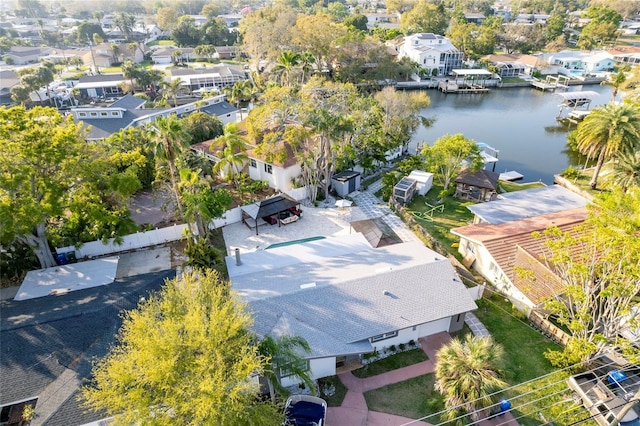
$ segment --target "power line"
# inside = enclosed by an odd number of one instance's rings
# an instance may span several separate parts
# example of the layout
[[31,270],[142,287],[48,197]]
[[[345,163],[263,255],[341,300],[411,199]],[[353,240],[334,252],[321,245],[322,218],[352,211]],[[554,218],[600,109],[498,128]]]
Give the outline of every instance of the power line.
[[[484,397],[490,397],[515,389],[520,386],[528,384],[567,370],[573,369],[593,360],[594,359],[570,365],[564,368],[529,380],[492,393]],[[402,426],[409,425],[425,419],[443,414],[448,411],[459,409],[470,402],[475,402],[484,398],[477,398],[462,404],[419,418],[403,424]],[[538,392],[542,389],[538,388],[518,395],[510,400],[515,400],[535,392]],[[613,360],[610,362],[599,366],[590,370],[586,370],[585,372],[593,372],[597,368],[601,368],[617,364]],[[565,381],[567,379],[563,378],[549,384],[542,388],[543,389],[556,385]],[[527,403],[511,408],[507,411],[512,411],[529,404]],[[497,403],[485,408],[486,409],[500,405]],[[468,413],[453,419],[454,420],[467,416]],[[453,420],[449,421],[440,423],[435,426],[443,425]],[[560,392],[555,392],[557,393],[539,399],[541,400]],[[634,367],[632,366],[622,368],[621,370]],[[566,392],[564,388],[561,392]],[[548,408],[547,406],[542,409]]]

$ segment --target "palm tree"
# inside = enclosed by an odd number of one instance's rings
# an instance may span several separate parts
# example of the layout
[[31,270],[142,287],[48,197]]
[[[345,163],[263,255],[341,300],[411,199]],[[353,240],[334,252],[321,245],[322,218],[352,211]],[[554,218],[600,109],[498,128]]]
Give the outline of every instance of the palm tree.
[[589,158],[597,158],[596,166],[589,186],[595,190],[597,186],[597,181],[601,168],[606,160],[616,154],[626,151],[632,151],[637,148],[640,143],[640,108],[632,104],[609,104],[603,107],[594,109],[577,128],[576,139],[578,150]]
[[277,74],[278,72],[280,75],[280,81],[281,85],[289,85],[290,81],[290,76],[296,66],[298,66],[300,62],[300,55],[290,50],[282,52],[276,60],[277,64],[273,67],[272,71]]
[[174,79],[169,82],[163,81],[161,84],[165,98],[173,98],[173,106],[176,107],[177,105],[177,97],[179,93],[183,90],[182,80],[178,78]]
[[176,162],[181,153],[188,148],[188,144],[190,137],[183,129],[179,120],[174,114],[169,116],[157,118],[152,124],[155,131],[155,136],[152,140],[153,146],[152,146],[156,159],[161,161],[165,161],[169,168],[169,176],[177,208],[182,213],[182,208],[177,181],[176,166]]
[[299,66],[301,67],[302,75],[301,80],[301,84],[304,84],[306,79],[306,75],[309,74],[313,71],[313,66],[316,61],[314,55],[309,52],[304,52],[299,55]]
[[234,83],[233,86],[226,86],[223,90],[230,102],[236,106],[240,112],[240,120],[242,120],[242,110],[240,106],[241,102],[252,96],[253,90],[253,84],[248,80],[239,80]]
[[620,186],[623,192],[627,192],[629,188],[636,187],[640,187],[640,152],[623,152],[616,155],[615,158],[604,166],[609,173],[604,177],[607,181],[615,185]]
[[613,87],[612,94],[610,102],[613,103],[618,93],[619,89],[626,81],[626,76],[625,72],[621,71],[612,75],[612,79],[602,81],[600,85],[608,85]]
[[214,145],[225,147],[214,154],[220,159],[213,167],[214,172],[229,178],[233,179],[235,188],[239,186],[236,178],[246,163],[249,159],[245,152],[246,150],[246,140],[238,134],[237,126],[230,123],[224,127],[224,134],[215,139]]
[[434,388],[446,397],[445,406],[448,410],[446,416],[450,419],[457,417],[458,411],[463,410],[468,413],[473,421],[478,419],[480,411],[494,403],[494,392],[506,388],[508,384],[502,380],[498,367],[502,363],[503,350],[502,346],[495,343],[491,337],[481,337],[468,334],[463,341],[456,338],[437,352],[437,360],[435,368],[436,382]]
[[263,372],[267,380],[271,397],[275,403],[275,394],[283,396],[287,394],[287,390],[282,386],[281,381],[282,373],[286,371],[287,376],[292,376],[300,379],[315,394],[315,384],[309,373],[306,360],[301,353],[311,353],[310,347],[305,339],[299,336],[288,336],[284,335],[275,339],[271,336],[267,336],[260,341],[258,345],[258,352],[265,358],[266,362]]

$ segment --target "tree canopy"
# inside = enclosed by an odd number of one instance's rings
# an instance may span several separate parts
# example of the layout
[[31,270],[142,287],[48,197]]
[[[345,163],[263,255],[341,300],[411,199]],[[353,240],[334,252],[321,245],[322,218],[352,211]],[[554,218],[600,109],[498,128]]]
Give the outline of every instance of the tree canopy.
[[426,167],[427,170],[434,173],[436,178],[439,179],[446,192],[451,182],[462,169],[466,167],[474,171],[480,169],[483,163],[477,144],[473,141],[464,137],[461,133],[454,135],[446,135],[436,140],[433,146],[425,145],[422,150],[421,154],[425,157]]
[[94,366],[92,383],[82,389],[82,396],[88,408],[105,411],[114,417],[118,424],[169,424],[177,422],[184,424],[210,424],[234,426],[240,424],[265,425],[279,425],[282,419],[281,411],[273,404],[258,399],[259,388],[256,376],[262,373],[267,360],[260,355],[249,330],[252,320],[245,307],[215,271],[195,271],[166,282],[161,291],[140,303],[137,309],[125,313],[122,327],[117,336],[117,342],[108,355]]

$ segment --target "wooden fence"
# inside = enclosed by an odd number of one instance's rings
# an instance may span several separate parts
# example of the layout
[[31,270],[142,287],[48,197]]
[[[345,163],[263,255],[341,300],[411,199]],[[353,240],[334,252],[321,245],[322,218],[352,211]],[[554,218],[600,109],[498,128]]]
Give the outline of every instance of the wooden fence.
[[532,325],[541,332],[552,340],[564,346],[566,345],[570,337],[570,335],[565,332],[561,329],[552,323],[542,315],[536,311],[532,311],[529,316],[529,319]]

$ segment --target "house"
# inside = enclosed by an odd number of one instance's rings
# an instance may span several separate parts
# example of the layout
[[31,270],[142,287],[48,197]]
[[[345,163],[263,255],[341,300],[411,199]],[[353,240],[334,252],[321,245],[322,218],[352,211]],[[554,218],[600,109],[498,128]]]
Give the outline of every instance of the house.
[[379,28],[390,29],[394,28],[398,30],[399,26],[397,16],[393,14],[381,13],[365,13],[367,20],[367,29]]
[[235,119],[237,109],[226,102],[223,94],[172,108],[150,109],[143,109],[144,101],[131,95],[127,95],[108,107],[87,107],[75,108],[71,110],[75,123],[82,122],[88,129],[87,140],[98,140],[108,137],[112,134],[133,126],[141,126],[152,122],[158,117],[166,117],[172,114],[182,116],[195,111],[202,111],[211,114],[217,114],[223,124]]
[[531,75],[535,69],[535,67],[521,60],[521,57],[531,55],[507,54],[494,54],[490,55],[486,55],[481,59],[487,61],[498,68],[497,74],[502,78],[513,77],[518,77],[524,75]]
[[118,279],[117,285],[107,285],[68,292],[62,295],[42,297],[25,301],[1,300],[0,338],[3,344],[0,359],[0,409],[4,420],[20,419],[24,405],[34,406],[38,424],[56,426],[98,425],[108,417],[105,413],[87,411],[78,401],[81,386],[89,377],[94,359],[104,357],[115,338],[117,331],[122,323],[121,311],[135,308],[143,296],[160,289],[165,279],[174,277],[174,271],[163,271],[130,278]]
[[170,80],[180,79],[183,85],[193,91],[204,89],[209,90],[220,90],[224,87],[231,86],[238,81],[242,81],[247,79],[245,72],[239,67],[223,64],[210,67],[179,69],[175,69],[171,70]]
[[[156,49],[151,53],[151,58],[154,64],[170,64],[176,62],[190,62],[194,57],[194,48],[185,48],[165,47],[163,48]],[[179,52],[179,54],[176,58],[177,53],[175,52]]]
[[270,187],[278,191],[285,192],[294,188],[293,182],[301,176],[302,168],[297,160],[295,153],[291,145],[283,141],[275,143],[275,149],[279,152],[274,155],[267,153],[260,149],[253,149],[246,152],[249,159],[249,177],[254,180],[262,181],[266,181]]
[[482,25],[485,19],[485,15],[482,13],[464,13],[464,19],[467,23],[471,23],[479,25]]
[[613,56],[615,62],[619,64],[628,64],[632,66],[640,64],[640,47],[632,46],[616,46],[605,51]]
[[233,59],[242,55],[239,46],[215,46],[215,52],[216,50],[215,58],[224,60]]
[[228,28],[233,28],[238,27],[239,23],[243,18],[244,17],[241,13],[237,13],[235,14],[226,14],[218,15],[217,18],[222,19],[224,20]]
[[584,58],[583,61],[586,73],[596,73],[606,71],[613,71],[615,63],[614,56],[604,50],[603,52],[598,52]]
[[417,63],[423,69],[434,75],[443,76],[447,75],[454,69],[462,68],[463,53],[458,50],[446,37],[430,33],[419,33],[405,37],[403,42],[399,49],[398,56],[398,60],[407,57]]
[[506,222],[515,221],[562,211],[585,207],[589,201],[579,195],[559,185],[548,186],[507,193],[499,194],[495,201],[471,205],[467,207],[475,216],[473,223],[479,223],[499,224]]
[[15,71],[11,70],[0,70],[0,105],[8,105],[13,103],[13,100],[11,98],[11,88],[19,84],[20,80],[18,75]]
[[516,16],[514,22],[517,24],[533,24],[537,23],[545,25],[550,17],[550,15],[544,14],[520,14]]
[[[226,258],[232,288],[245,300],[254,317],[254,331],[260,336],[298,335],[310,344],[311,353],[306,355],[309,370],[313,379],[334,375],[349,365],[359,365],[362,355],[394,345],[405,344],[439,332],[453,332],[462,329],[465,313],[477,308],[469,293],[447,259],[417,242],[395,244],[373,249],[361,233],[339,237],[331,237],[299,244],[251,252],[242,254],[239,263],[234,255]],[[292,385],[294,381],[285,376],[282,380],[283,385]]]
[[48,47],[15,46],[13,46],[2,56],[11,59],[15,65],[25,65],[39,62],[43,58],[50,54],[52,48]]
[[80,77],[78,83],[75,87],[79,90],[80,97],[91,98],[110,98],[123,96],[123,92],[121,88],[122,84],[127,82],[123,74],[99,74],[101,75],[84,76]]
[[89,52],[85,53],[82,57],[84,65],[95,66],[99,68],[105,68],[110,67],[115,64],[123,62],[128,59],[136,63],[141,63],[144,59],[144,55],[139,48],[131,49],[129,48],[127,43],[107,43],[106,42],[92,46]]
[[[554,225],[564,232],[578,232],[577,227],[583,223],[587,215],[587,209],[583,207],[529,218],[496,224],[482,223],[451,229],[452,233],[460,237],[458,252],[463,256],[465,266],[471,267],[491,282],[512,300],[519,308],[529,311],[537,307],[548,298],[561,292],[564,287],[563,283],[558,277],[545,263],[542,259],[547,250],[541,240],[532,236],[533,232],[541,232]],[[521,271],[531,271],[526,274]]]
[[456,188],[455,196],[464,199],[470,199],[480,201],[490,201],[496,197],[498,187],[499,173],[483,169],[474,172],[469,170],[464,170],[455,178]]

